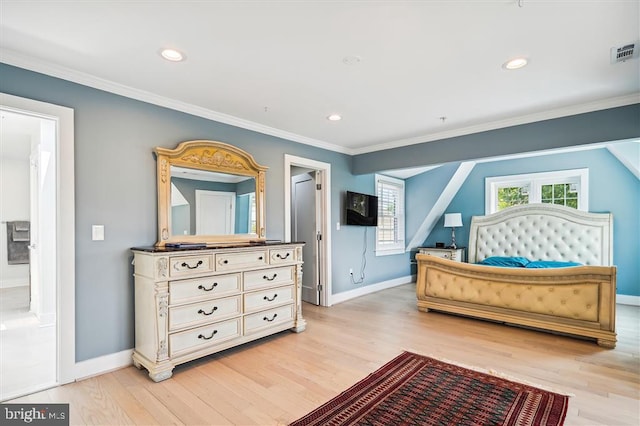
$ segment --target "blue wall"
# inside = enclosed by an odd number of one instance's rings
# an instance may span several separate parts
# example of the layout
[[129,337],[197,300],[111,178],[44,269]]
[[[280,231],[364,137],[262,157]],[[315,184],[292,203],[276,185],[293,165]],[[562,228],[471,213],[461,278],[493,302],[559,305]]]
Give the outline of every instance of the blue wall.
[[364,174],[382,170],[442,164],[460,161],[481,159],[532,151],[548,150],[636,138],[640,137],[640,103],[636,104],[553,119],[466,135],[425,143],[361,154],[354,156],[352,172],[356,174]]
[[[374,175],[354,176],[351,172],[351,156],[302,144],[201,118],[0,63],[0,92],[72,108],[75,116],[76,290],[76,362],[132,348],[134,343],[133,271],[131,265],[131,247],[156,244],[157,234],[156,160],[153,153],[154,147],[174,148],[181,141],[204,139],[226,142],[250,152],[258,163],[268,167],[266,178],[266,219],[267,239],[284,239],[284,153],[331,164],[332,179],[330,223],[342,222],[343,196],[346,190],[374,193]],[[350,283],[349,268],[358,272],[362,261],[363,227],[343,226],[340,231],[332,230],[332,278],[334,294],[410,274],[408,255],[388,256],[374,260],[374,228],[369,229],[366,254],[367,262],[365,282],[357,286]],[[91,224],[105,224],[106,240],[97,242],[91,240]]]
[[[354,157],[231,126],[0,63],[0,92],[73,108],[75,116],[76,288],[76,360],[80,361],[132,348],[134,341],[133,304],[133,284],[130,247],[155,244],[157,237],[156,163],[153,153],[154,147],[174,148],[180,141],[208,139],[229,143],[250,152],[259,164],[269,167],[266,182],[266,217],[267,239],[284,239],[284,153],[331,164],[332,179],[330,223],[344,223],[343,198],[346,190],[373,194],[374,190],[374,172],[390,168],[384,158],[392,158],[399,168],[417,165],[446,163],[447,154],[457,150],[455,143],[439,154],[437,150],[425,156],[422,150],[417,157],[381,151],[372,156]],[[340,231],[332,229],[332,281],[334,294],[377,283],[406,276],[410,273],[409,254],[374,257],[374,228],[368,228],[364,247],[364,227],[342,226]],[[495,140],[492,144],[507,144],[517,151],[526,152],[540,149],[540,138],[529,137],[522,143],[514,144],[501,136],[517,133],[517,128],[490,133]],[[615,124],[627,120],[628,109],[615,109],[591,116],[591,125],[610,130],[607,119]],[[426,186],[423,199],[433,200],[438,187],[446,178],[446,167],[432,176],[445,172]],[[349,268],[357,274],[363,261],[363,253],[367,263],[365,283],[357,286],[350,283]],[[107,239],[97,242],[91,240],[91,224],[105,224]],[[408,187],[408,206],[415,206],[412,191],[420,198],[423,190]],[[367,171],[354,175],[352,163],[357,161],[360,166],[366,165]],[[408,208],[407,222],[413,227],[417,222]],[[571,117],[561,131],[571,134]],[[476,139],[480,145],[488,136],[485,132]],[[438,145],[432,142],[411,148]],[[584,134],[583,129],[575,128],[576,134]],[[565,122],[561,118],[552,125]],[[597,118],[605,120],[600,126]],[[474,140],[470,135],[465,141]]]
[[[640,181],[605,148],[583,151],[477,164],[446,210],[448,212],[461,212],[463,217],[463,227],[456,229],[456,239],[459,246],[467,246],[471,216],[485,214],[485,177],[582,168],[589,168],[589,212],[612,212],[614,219],[614,262],[617,266],[617,294],[640,296],[640,245],[637,240],[640,235]],[[443,218],[425,241],[424,245],[434,245],[436,241],[450,242],[450,230],[443,227]],[[406,184],[411,187],[424,185],[422,176],[421,181],[413,178]],[[425,211],[431,206],[423,205],[423,218]],[[442,189],[435,187],[435,192]]]

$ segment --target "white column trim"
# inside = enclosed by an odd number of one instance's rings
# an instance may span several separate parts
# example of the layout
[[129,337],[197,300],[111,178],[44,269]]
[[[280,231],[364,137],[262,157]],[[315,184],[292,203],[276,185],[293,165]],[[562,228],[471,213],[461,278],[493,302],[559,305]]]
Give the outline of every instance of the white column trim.
[[410,242],[406,245],[406,251],[410,251],[421,245],[431,232],[460,188],[463,184],[474,167],[476,162],[462,162],[434,205],[429,212],[421,225]]

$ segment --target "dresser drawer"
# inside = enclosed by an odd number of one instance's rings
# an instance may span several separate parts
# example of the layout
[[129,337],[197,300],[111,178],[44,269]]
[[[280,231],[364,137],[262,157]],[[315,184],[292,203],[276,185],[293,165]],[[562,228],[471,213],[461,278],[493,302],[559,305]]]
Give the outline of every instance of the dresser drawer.
[[288,284],[292,284],[294,275],[294,267],[291,266],[285,267],[272,268],[255,271],[243,272],[244,283],[244,289],[245,291],[249,290]]
[[244,312],[254,312],[260,310],[267,309],[271,307],[293,302],[294,292],[294,286],[288,286],[286,287],[280,287],[272,289],[255,292],[245,293],[244,296]]
[[291,247],[286,249],[273,249],[269,250],[269,261],[271,265],[286,263],[290,263],[294,261],[295,251]]
[[248,334],[262,330],[284,322],[293,320],[294,316],[294,305],[287,305],[281,307],[245,316],[244,323],[244,330],[245,334]]
[[267,250],[259,250],[261,251],[256,251],[232,253],[217,254],[215,258],[215,267],[216,271],[233,270],[242,269],[252,267],[259,267],[268,265]]
[[185,276],[209,272],[213,271],[212,255],[204,255],[200,256],[170,257],[170,269],[169,276],[174,277]]
[[216,299],[194,303],[177,307],[169,307],[169,330],[172,331],[182,328],[189,327],[221,320],[240,315],[241,311],[241,299],[239,295],[234,297]]
[[169,304],[174,304],[183,303],[200,299],[233,295],[240,292],[240,274],[228,274],[223,275],[192,279],[173,281],[169,281]]
[[425,254],[451,260],[460,262],[464,261],[464,249],[460,248],[456,249],[442,249],[424,248],[420,248],[420,254]]
[[454,252],[452,257],[452,251],[447,251],[441,250],[437,251],[433,250],[424,250],[426,251],[421,251],[422,254],[426,254],[437,257],[447,259],[453,259],[451,258],[456,256]]
[[224,321],[190,330],[169,335],[169,357],[178,355],[182,352],[193,351],[238,337],[241,335],[241,319],[238,318]]

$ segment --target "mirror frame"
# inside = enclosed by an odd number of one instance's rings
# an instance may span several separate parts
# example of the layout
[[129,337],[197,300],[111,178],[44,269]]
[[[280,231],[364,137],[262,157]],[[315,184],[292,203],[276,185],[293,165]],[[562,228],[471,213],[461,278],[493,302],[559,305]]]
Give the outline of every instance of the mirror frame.
[[[265,173],[268,168],[258,164],[250,154],[241,149],[222,142],[206,140],[183,141],[174,149],[159,147],[154,148],[157,158],[158,232],[157,247],[163,247],[168,243],[205,243],[210,246],[222,243],[237,243],[262,241],[266,240],[265,219]],[[256,188],[256,224],[257,234],[201,235],[171,235],[171,180],[170,169],[172,165],[194,169],[246,176],[255,178]]]

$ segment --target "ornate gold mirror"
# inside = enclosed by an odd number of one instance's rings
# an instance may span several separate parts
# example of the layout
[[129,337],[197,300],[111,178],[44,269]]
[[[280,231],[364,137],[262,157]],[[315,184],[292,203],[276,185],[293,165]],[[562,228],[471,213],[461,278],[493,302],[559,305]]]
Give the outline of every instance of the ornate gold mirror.
[[158,241],[156,246],[162,247],[169,243],[204,243],[211,245],[226,243],[260,241],[265,240],[265,172],[267,168],[256,163],[252,156],[243,150],[228,144],[215,141],[198,140],[182,142],[174,149],[158,147],[155,150],[157,157],[158,219]]

